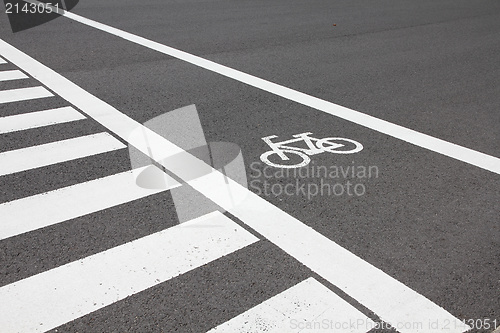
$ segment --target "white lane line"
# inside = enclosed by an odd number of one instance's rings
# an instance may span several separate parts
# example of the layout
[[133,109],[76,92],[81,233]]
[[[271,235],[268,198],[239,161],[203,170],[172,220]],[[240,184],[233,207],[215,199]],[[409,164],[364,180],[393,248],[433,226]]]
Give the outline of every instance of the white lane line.
[[[57,8],[52,6],[53,10],[68,18],[132,42],[157,51],[227,77],[290,100],[371,129],[424,148],[496,173],[500,175],[500,158],[495,157],[433,137],[404,127],[318,98],[306,94],[254,76],[205,59],[118,29]],[[31,3],[40,3],[35,0],[24,0]],[[7,59],[14,63],[14,59]]]
[[18,70],[9,70],[7,71],[0,71],[0,82],[5,81],[13,80],[24,79],[29,78],[24,73]]
[[0,153],[0,176],[28,170],[85,157],[125,148],[126,146],[108,133],[103,132],[95,134],[34,146],[6,152]]
[[0,91],[0,104],[20,101],[36,99],[40,98],[51,97],[54,95],[42,86],[38,86],[36,87],[32,87],[15,89],[7,90]]
[[68,106],[69,107],[64,107],[28,113],[3,117],[0,117],[0,134],[25,130],[74,121],[85,119],[85,116],[84,116],[73,108]]
[[0,229],[0,240],[15,236],[99,211],[126,203],[180,186],[176,181],[155,167],[150,167],[150,171],[155,171],[158,175],[157,179],[164,177],[166,184],[171,184],[161,189],[145,189],[136,185],[133,172],[142,172],[143,168],[116,174],[55,190],[16,200],[0,204],[0,214],[1,218]]
[[319,282],[313,278],[309,278],[294,286],[209,331],[208,333],[237,333],[260,332],[276,333],[291,332],[322,332],[364,333],[375,327],[375,323]]
[[[189,165],[191,170],[204,170],[211,167],[187,153],[182,149],[81,88],[66,78],[6,43],[0,40],[0,53],[25,71],[31,76],[36,78],[67,101],[154,160],[159,161],[168,170],[190,184],[197,191],[237,217],[242,221],[327,280],[341,289],[378,315],[383,321],[396,323],[400,321],[425,322],[434,317],[441,323],[457,320],[449,313],[429,300],[312,229],[298,220],[223,175],[214,169],[209,175],[191,182],[184,165]],[[221,198],[221,193],[227,189],[220,190],[220,180],[228,182],[238,198],[245,197],[244,201],[235,209]],[[177,165],[175,159],[166,158],[181,153],[187,164]],[[424,332],[445,332],[442,330],[399,330],[403,333]],[[139,129],[148,138],[131,136]],[[465,329],[445,331],[448,333],[463,332]]]
[[1,56],[0,59],[0,64],[4,64],[7,63]]
[[4,332],[44,332],[90,313],[199,267],[238,250],[258,241],[257,238],[219,212],[215,212],[108,250],[39,274],[0,288],[0,326]]

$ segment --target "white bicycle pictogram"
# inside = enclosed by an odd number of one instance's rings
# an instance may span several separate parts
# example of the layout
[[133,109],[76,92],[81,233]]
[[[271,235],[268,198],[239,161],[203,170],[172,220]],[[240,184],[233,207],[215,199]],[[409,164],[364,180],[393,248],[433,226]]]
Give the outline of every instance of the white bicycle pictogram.
[[[260,156],[261,161],[267,164],[267,165],[279,168],[297,168],[305,166],[310,163],[311,160],[309,156],[319,154],[324,152],[328,152],[336,154],[352,154],[361,151],[363,148],[362,144],[356,141],[349,139],[337,137],[329,137],[321,139],[315,138],[311,136],[312,132],[307,132],[298,134],[292,136],[295,138],[279,142],[273,142],[270,140],[279,137],[275,135],[264,137],[261,139],[270,146],[271,150],[264,153]],[[290,161],[290,154],[296,155],[300,158],[300,162],[290,162],[294,164],[281,164],[270,161],[271,156],[276,155],[283,161]],[[291,144],[303,141],[307,146],[307,148],[293,147]],[[346,147],[344,149],[340,150],[338,149],[343,147]]]

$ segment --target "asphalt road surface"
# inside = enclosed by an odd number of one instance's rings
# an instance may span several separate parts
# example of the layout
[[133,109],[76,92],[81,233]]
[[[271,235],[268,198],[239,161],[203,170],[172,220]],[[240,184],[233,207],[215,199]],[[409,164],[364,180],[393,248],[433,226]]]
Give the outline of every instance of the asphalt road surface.
[[496,0],[350,1],[307,0],[192,0],[110,1],[83,0],[67,14],[30,29],[13,33],[5,12],[0,17],[0,332],[8,332],[389,332],[491,332],[500,326],[500,5]]

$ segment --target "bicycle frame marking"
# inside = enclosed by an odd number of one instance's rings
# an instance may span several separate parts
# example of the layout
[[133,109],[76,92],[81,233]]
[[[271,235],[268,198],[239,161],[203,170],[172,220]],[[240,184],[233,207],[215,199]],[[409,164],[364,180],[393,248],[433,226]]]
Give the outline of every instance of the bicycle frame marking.
[[[272,142],[271,140],[278,137],[275,135],[264,137],[261,139],[272,149],[264,153],[260,157],[263,162],[271,166],[285,168],[297,168],[307,165],[310,161],[309,155],[310,156],[326,152],[341,154],[349,154],[361,151],[363,147],[360,143],[350,139],[333,137],[329,137],[321,139],[315,138],[311,136],[312,132],[306,132],[298,134],[292,135],[295,138],[278,142]],[[285,153],[298,155],[302,160],[302,162],[290,165],[273,163],[269,160],[269,156],[275,154],[279,156],[283,162],[291,159]],[[345,146],[345,144],[332,141],[345,141],[354,144],[355,148],[350,150],[336,150]],[[288,145],[297,142],[304,142],[307,146],[307,148],[302,148]]]

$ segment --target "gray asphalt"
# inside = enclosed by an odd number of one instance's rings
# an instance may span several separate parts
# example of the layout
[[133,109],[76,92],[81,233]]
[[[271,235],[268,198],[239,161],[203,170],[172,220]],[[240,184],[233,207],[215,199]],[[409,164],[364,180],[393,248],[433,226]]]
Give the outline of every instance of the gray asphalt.
[[[500,175],[424,149],[246,85],[61,17],[29,30],[12,34],[5,14],[0,16],[0,38],[46,65],[141,123],[166,112],[195,103],[208,141],[226,141],[238,144],[242,150],[249,180],[258,180],[253,184],[284,184],[297,181],[294,177],[263,179],[254,163],[268,148],[260,138],[276,134],[281,140],[303,132],[312,132],[315,137],[346,137],[363,143],[364,150],[354,155],[319,154],[311,157],[314,166],[377,166],[378,177],[350,180],[365,185],[365,195],[319,196],[259,194],[278,207],[436,303],[460,319],[500,319]],[[491,0],[417,1],[328,1],[324,0],[228,1],[108,1],[86,0],[72,9],[75,13],[311,95],[496,157],[500,157],[500,2]],[[60,327],[58,332],[203,332],[245,311],[310,276],[321,278],[265,239],[256,244]],[[1,286],[178,224],[170,194],[164,193],[12,238],[0,241],[0,282]],[[0,178],[0,200],[4,202],[131,169],[127,152],[119,151],[110,154],[19,173]],[[102,127],[90,119],[81,123],[0,135],[0,152],[102,131]],[[57,96],[49,99],[0,105],[1,116],[68,104]],[[1,90],[34,83],[0,83]],[[311,184],[320,184],[321,180],[317,177],[299,180]],[[264,189],[258,185],[248,188],[257,193]],[[358,307],[355,301],[337,291]]]

